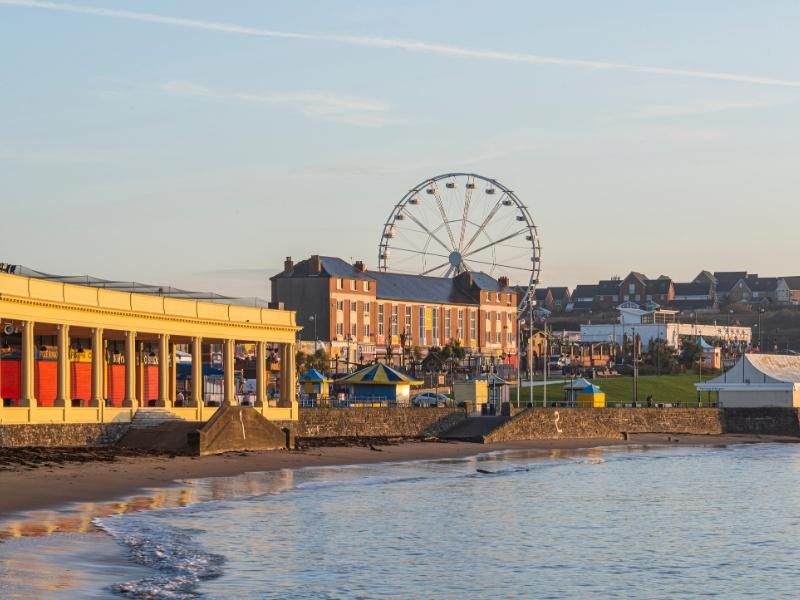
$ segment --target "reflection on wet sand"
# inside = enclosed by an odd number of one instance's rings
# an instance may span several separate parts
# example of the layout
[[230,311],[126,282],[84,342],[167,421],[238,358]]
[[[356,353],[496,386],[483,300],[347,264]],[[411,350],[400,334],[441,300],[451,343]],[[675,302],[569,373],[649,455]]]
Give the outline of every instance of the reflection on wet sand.
[[58,533],[87,533],[98,530],[93,523],[94,519],[113,515],[168,508],[183,507],[200,502],[217,501],[285,492],[293,486],[294,472],[288,469],[278,471],[250,473],[235,476],[181,481],[174,486],[149,490],[144,494],[109,502],[71,504],[60,511],[32,511],[0,523],[0,543],[8,539],[26,537],[40,537]]

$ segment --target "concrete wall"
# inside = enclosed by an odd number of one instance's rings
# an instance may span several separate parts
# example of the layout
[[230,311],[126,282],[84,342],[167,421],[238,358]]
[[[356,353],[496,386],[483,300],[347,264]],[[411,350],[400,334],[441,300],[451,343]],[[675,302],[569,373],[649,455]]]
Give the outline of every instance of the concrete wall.
[[485,437],[485,443],[546,439],[577,438],[600,438],[619,439],[624,437],[623,433],[663,433],[712,435],[726,433],[753,433],[773,435],[800,436],[797,410],[775,408],[753,409],[569,409],[529,409],[516,416]]
[[0,425],[0,447],[91,447],[111,445],[117,442],[129,428],[129,423],[109,423],[105,424],[93,423],[85,424],[38,424]]
[[335,409],[315,408],[313,409],[300,409],[299,418],[294,430],[298,437],[322,438],[339,437],[416,437],[436,436],[464,420],[466,416],[464,409],[438,408],[355,408]]

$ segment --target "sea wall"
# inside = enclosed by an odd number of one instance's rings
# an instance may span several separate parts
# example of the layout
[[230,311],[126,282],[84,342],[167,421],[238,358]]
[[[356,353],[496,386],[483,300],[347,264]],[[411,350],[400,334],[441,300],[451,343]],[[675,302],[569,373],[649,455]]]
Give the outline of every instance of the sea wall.
[[91,423],[89,424],[14,424],[0,425],[0,447],[92,447],[113,445],[122,437],[129,427],[129,423]]
[[298,422],[290,424],[295,435],[300,438],[369,437],[422,437],[437,436],[465,419],[467,415],[463,409],[445,408],[323,408],[304,409],[300,408]]
[[623,439],[626,433],[664,433],[712,435],[726,433],[739,433],[794,436],[800,436],[797,410],[776,408],[762,409],[684,409],[630,408],[582,409],[574,408],[544,409],[526,409],[484,437],[485,443],[547,439],[576,438],[596,438]]

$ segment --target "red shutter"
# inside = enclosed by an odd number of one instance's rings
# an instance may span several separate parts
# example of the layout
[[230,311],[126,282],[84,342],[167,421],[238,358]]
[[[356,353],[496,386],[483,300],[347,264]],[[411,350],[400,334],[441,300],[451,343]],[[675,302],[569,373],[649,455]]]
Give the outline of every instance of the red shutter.
[[21,393],[21,361],[4,359],[0,363],[0,396],[3,399],[11,399],[13,402],[13,406],[19,406],[19,401]]
[[108,385],[107,397],[111,402],[111,406],[118,407],[122,407],[125,396],[125,365],[115,364],[110,364],[108,367],[107,379]]
[[37,400],[39,406],[48,407],[54,406],[57,395],[57,361],[49,361],[35,360],[34,383],[34,394]]
[[143,365],[143,388],[142,393],[144,406],[148,405],[149,401],[154,401],[158,399],[159,387],[159,365]]
[[82,400],[81,406],[87,406],[91,398],[92,376],[92,364],[87,362],[71,362],[71,398],[74,400]]

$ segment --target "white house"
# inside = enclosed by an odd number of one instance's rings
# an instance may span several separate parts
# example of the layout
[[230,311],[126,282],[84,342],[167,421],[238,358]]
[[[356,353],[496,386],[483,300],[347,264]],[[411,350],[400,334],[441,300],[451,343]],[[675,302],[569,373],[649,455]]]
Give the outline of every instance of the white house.
[[699,392],[718,392],[718,406],[727,408],[746,407],[781,407],[796,408],[800,407],[800,356],[761,354],[745,354],[733,367],[717,378],[694,385]]
[[605,343],[614,342],[621,345],[626,335],[631,340],[635,335],[640,337],[643,351],[647,351],[651,341],[659,339],[665,340],[668,345],[676,348],[680,347],[680,340],[683,336],[715,338],[744,347],[749,347],[752,334],[751,328],[726,325],[707,325],[691,323],[681,323],[677,321],[677,311],[665,310],[646,311],[623,304],[617,309],[619,313],[618,322],[610,324],[591,324],[581,325],[581,342]]

